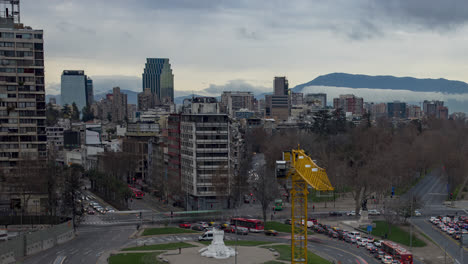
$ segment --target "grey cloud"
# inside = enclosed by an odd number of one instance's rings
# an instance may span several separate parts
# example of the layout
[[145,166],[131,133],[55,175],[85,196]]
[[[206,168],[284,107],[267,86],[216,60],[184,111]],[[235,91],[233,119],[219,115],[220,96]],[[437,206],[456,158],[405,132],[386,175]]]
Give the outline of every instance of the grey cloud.
[[253,40],[258,40],[262,39],[261,35],[258,31],[254,31],[250,30],[245,27],[241,27],[237,29],[237,33],[240,38],[248,39]]
[[231,80],[226,83],[227,84],[222,85],[210,84],[208,88],[204,89],[203,92],[210,95],[214,95],[218,96],[224,91],[250,91],[254,93],[254,94],[263,93],[269,91],[271,91],[271,88],[269,88],[261,86],[256,86],[246,82],[247,81],[243,80],[237,79],[239,80]]
[[385,1],[375,0],[373,8],[385,17],[389,18],[394,24],[413,24],[432,29],[445,30],[455,29],[459,26],[464,25],[468,22],[468,1],[464,0],[399,0]]

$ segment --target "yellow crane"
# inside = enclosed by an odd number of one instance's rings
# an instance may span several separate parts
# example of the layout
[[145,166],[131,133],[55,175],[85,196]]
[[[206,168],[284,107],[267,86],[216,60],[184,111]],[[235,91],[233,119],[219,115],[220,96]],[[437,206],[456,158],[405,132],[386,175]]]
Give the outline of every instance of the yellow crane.
[[317,166],[316,164],[303,150],[299,148],[283,153],[283,161],[277,161],[277,178],[287,178],[291,177],[292,187],[290,192],[292,208],[291,211],[291,223],[292,227],[291,242],[291,248],[292,252],[291,256],[292,264],[307,263],[307,204],[308,184],[316,190],[323,191],[330,191],[334,190],[324,169]]

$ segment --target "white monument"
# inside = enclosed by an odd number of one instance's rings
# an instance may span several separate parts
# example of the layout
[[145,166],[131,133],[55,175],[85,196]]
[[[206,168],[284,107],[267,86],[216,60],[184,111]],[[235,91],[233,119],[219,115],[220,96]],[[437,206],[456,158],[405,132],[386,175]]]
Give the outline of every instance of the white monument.
[[234,249],[230,247],[226,247],[223,240],[224,236],[224,231],[214,228],[213,231],[213,240],[211,244],[207,247],[205,247],[199,250],[201,254],[201,256],[207,257],[211,257],[217,259],[226,259],[230,257],[235,255],[236,253]]

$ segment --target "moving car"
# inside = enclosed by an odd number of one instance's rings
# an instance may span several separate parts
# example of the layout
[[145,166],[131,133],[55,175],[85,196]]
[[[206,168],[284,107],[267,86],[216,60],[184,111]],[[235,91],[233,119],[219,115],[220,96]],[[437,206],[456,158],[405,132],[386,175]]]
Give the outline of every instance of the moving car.
[[422,215],[420,211],[419,210],[415,210],[414,213],[415,216],[421,216]]
[[193,230],[198,231],[204,231],[204,228],[200,225],[194,225],[190,228]]
[[292,220],[291,219],[287,219],[287,221],[286,219],[284,223],[290,225],[292,224]]
[[379,240],[378,241],[374,241],[374,245],[377,247],[381,247],[381,242],[383,241]]
[[382,258],[382,262],[385,264],[392,264],[393,258],[391,256],[387,255],[386,255]]
[[201,241],[212,241],[213,239],[213,231],[207,231],[204,233],[200,236],[199,236],[198,240]]
[[179,226],[181,228],[190,228],[191,226],[192,225],[188,222],[183,222],[185,223],[180,223]]
[[344,215],[340,212],[335,211],[331,211],[330,213],[329,211],[329,216],[333,216],[338,217],[336,216],[340,216]]
[[90,211],[89,209],[87,213],[89,214],[87,215],[94,215],[95,213],[95,211],[94,211],[90,209]]
[[[237,227],[237,234],[244,235],[248,235],[249,231],[249,229],[244,227]],[[236,232],[236,227],[232,227],[234,228],[234,232]]]
[[278,234],[279,233],[275,230],[266,230],[264,231],[265,235],[270,236],[277,236]]
[[199,222],[198,224],[204,228],[210,227],[208,226],[210,225],[206,222]]
[[378,210],[374,209],[370,209],[372,210],[368,210],[368,215],[380,215],[381,214]]

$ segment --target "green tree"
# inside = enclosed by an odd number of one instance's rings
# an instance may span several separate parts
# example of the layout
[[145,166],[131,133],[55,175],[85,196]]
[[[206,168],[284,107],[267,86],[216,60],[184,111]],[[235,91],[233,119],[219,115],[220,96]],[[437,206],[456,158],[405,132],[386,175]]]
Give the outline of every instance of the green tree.
[[47,104],[46,113],[46,122],[47,126],[53,126],[56,124],[59,117],[60,113],[58,110],[54,109],[53,105],[50,103]]
[[71,113],[70,106],[67,104],[65,104],[62,109],[61,114],[62,118],[67,118],[67,119],[71,117]]
[[80,112],[75,102],[73,102],[72,107],[72,112],[71,119],[75,121],[78,121],[79,120]]
[[90,108],[91,107],[86,106],[84,108],[83,106],[82,113],[82,121],[85,122],[89,121],[94,119],[94,114]]

